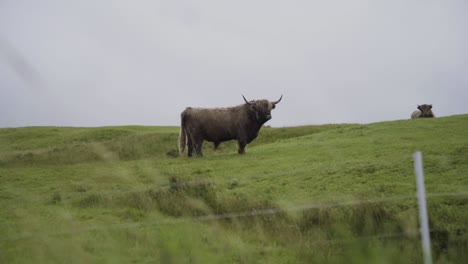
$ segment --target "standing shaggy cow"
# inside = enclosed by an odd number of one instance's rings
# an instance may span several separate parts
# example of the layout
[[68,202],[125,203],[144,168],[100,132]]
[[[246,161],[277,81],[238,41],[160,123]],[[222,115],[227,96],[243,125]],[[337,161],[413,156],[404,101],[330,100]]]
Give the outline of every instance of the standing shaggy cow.
[[414,111],[411,116],[412,119],[417,118],[430,118],[435,117],[435,116],[431,109],[432,109],[432,105],[430,104],[425,104],[421,105],[418,105],[418,110]]
[[188,157],[192,156],[193,149],[195,149],[197,155],[202,157],[202,146],[204,140],[214,142],[215,148],[222,142],[232,140],[238,140],[238,154],[245,154],[245,146],[254,140],[258,135],[260,129],[264,123],[271,119],[271,110],[282,100],[282,95],[278,101],[272,102],[265,100],[259,100],[247,101],[243,95],[245,104],[233,107],[225,108],[214,108],[210,109],[204,108],[195,108],[187,107],[181,114],[181,125],[179,139],[179,153],[184,153],[186,143],[188,147]]

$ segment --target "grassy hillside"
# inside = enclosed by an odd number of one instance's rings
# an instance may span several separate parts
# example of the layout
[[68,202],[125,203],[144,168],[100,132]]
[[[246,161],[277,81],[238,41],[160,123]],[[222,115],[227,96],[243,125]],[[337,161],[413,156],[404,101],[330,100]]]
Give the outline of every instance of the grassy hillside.
[[277,128],[263,127],[258,139],[246,147],[247,155],[238,156],[235,142],[223,143],[215,153],[212,144],[205,144],[204,158],[177,157],[178,127],[142,127],[136,126],[89,128],[34,127],[0,129],[0,263],[146,263],[364,263],[422,263],[422,255],[418,232],[418,217],[412,154],[416,149],[423,152],[434,263],[463,263],[468,257],[468,114],[443,118],[408,120],[361,125],[352,124]]

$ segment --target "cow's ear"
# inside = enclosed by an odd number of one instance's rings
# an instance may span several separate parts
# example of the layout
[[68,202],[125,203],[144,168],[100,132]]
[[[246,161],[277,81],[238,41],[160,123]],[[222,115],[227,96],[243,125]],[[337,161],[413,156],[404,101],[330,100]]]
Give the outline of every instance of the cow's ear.
[[429,109],[432,109],[432,104],[430,104],[429,107]]
[[421,110],[421,106],[419,105],[417,105],[417,109]]
[[275,109],[276,105],[274,104],[270,104],[272,105],[271,109]]

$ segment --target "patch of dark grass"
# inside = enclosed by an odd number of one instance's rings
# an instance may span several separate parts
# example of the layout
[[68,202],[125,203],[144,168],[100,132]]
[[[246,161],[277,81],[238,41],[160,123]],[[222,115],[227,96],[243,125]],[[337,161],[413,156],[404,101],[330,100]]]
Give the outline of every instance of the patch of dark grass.
[[[165,191],[161,191],[154,194],[158,202],[158,209],[166,214],[177,217],[184,216],[200,217],[210,215],[226,224],[230,224],[235,223],[244,229],[253,228],[260,228],[263,232],[271,234],[281,233],[281,229],[290,228],[291,224],[291,220],[287,214],[276,205],[270,201],[266,200],[257,200],[236,195],[225,197],[221,197],[217,195],[216,188],[214,184],[207,182],[200,182],[188,183],[176,177],[171,177],[170,182],[171,184],[169,189]],[[202,202],[206,207],[201,208],[193,205],[189,200],[197,200]]]
[[62,197],[60,193],[59,192],[55,192],[51,197],[48,203],[54,205],[60,203],[62,201]]
[[148,211],[153,210],[157,208],[156,200],[154,199],[152,195],[152,191],[141,191],[139,192],[133,192],[124,194],[116,198],[115,198],[117,206],[122,207],[132,208],[133,209],[143,211]]
[[270,201],[266,200],[258,200],[237,196],[233,196],[220,200],[218,206],[219,213],[229,216],[233,216],[232,218],[228,217],[222,221],[229,224],[233,223],[239,226],[243,230],[258,230],[274,239],[285,240],[289,240],[290,236],[293,235],[295,227],[292,219],[286,212]]
[[26,162],[24,163],[29,163],[33,161],[35,156],[34,153],[30,152],[25,152],[27,153],[23,153],[16,155],[17,156],[15,158],[19,161]]
[[145,217],[146,213],[144,210],[142,210],[134,208],[126,208],[124,211],[118,214],[121,219],[134,221],[135,222],[140,221]]
[[358,204],[350,207],[351,214],[348,222],[354,234],[359,235],[357,236],[373,235],[382,231],[382,230],[395,232],[401,232],[402,228],[398,226],[394,227],[393,225],[397,222],[395,218],[395,214],[390,211],[389,206],[379,202],[367,202],[365,203]]
[[323,232],[327,238],[340,238],[343,230],[348,230],[352,236],[358,237],[365,236],[371,236],[383,233],[394,233],[402,232],[403,228],[398,223],[395,218],[395,214],[392,213],[389,208],[382,203],[363,203],[354,205],[336,207],[314,208],[303,211],[298,223],[299,228],[304,235],[316,234],[318,232]]
[[239,181],[236,179],[232,179],[234,180],[230,180],[228,184],[228,189],[232,190],[239,187],[240,185]]
[[74,203],[76,207],[85,208],[100,207],[104,207],[109,204],[107,197],[106,199],[103,195],[97,194],[90,194],[88,195]]
[[[274,236],[281,233],[289,235],[292,224],[291,218],[282,210],[276,205],[270,201],[264,200],[256,200],[236,195],[225,197],[219,197],[215,184],[208,182],[189,182],[177,177],[171,177],[170,180],[169,188],[154,190],[151,189],[143,191],[125,193],[111,197],[95,194],[90,194],[76,202],[75,205],[82,208],[93,207],[105,207],[126,208],[120,217],[135,220],[143,217],[146,212],[153,210],[157,210],[166,215],[178,218],[182,217],[193,218],[194,221],[204,220],[213,221],[220,221],[220,223],[239,228],[242,230],[250,229],[261,230],[266,234]],[[285,228],[289,231],[284,232]]]
[[[213,208],[217,208],[217,200],[215,188],[213,184],[208,182],[195,182],[185,181],[174,176],[170,178],[169,189],[150,192],[151,197],[156,201],[158,210],[168,215],[176,217],[185,216],[194,216],[207,215],[207,210],[213,210]],[[206,207],[202,206],[198,203],[194,202],[196,200],[206,204]]]
[[75,191],[82,193],[87,191],[88,189],[88,187],[81,185],[77,186],[76,185]]
[[177,149],[173,149],[171,150],[170,150],[166,152],[166,156],[171,158],[175,158],[179,157],[179,151]]

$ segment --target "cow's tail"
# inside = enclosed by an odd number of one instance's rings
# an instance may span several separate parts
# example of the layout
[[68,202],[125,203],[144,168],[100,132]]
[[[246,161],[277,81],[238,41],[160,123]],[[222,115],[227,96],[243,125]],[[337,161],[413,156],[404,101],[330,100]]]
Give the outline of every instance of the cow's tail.
[[185,118],[185,112],[184,110],[181,114],[181,123],[179,137],[179,152],[182,156],[184,153],[184,152],[186,144],[186,135]]

